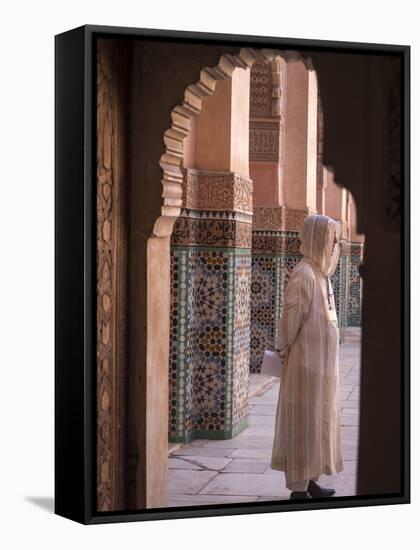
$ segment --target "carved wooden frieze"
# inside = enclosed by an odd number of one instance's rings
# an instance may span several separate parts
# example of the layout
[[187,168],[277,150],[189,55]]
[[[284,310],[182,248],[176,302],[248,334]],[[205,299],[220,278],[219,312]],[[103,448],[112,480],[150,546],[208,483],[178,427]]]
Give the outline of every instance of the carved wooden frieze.
[[105,511],[112,509],[111,481],[112,429],[112,411],[114,407],[113,377],[114,373],[114,360],[111,334],[113,329],[112,284],[112,272],[113,266],[111,234],[113,195],[113,183],[111,144],[112,129],[110,66],[109,59],[100,48],[98,55],[97,88],[97,138],[98,142],[97,155],[97,490],[98,510]]
[[116,131],[120,105],[120,92],[114,78],[115,72],[113,68],[113,47],[103,42],[98,46],[97,67],[97,174],[96,178],[97,238],[97,381],[97,511],[109,511],[122,506],[124,469],[123,460],[123,446],[120,427],[124,421],[124,409],[122,405],[124,348],[123,348],[125,323],[124,318],[124,306],[125,286],[123,282],[124,274],[125,243],[121,230],[120,217],[122,205],[122,197],[120,191],[122,169],[119,165],[119,137]]

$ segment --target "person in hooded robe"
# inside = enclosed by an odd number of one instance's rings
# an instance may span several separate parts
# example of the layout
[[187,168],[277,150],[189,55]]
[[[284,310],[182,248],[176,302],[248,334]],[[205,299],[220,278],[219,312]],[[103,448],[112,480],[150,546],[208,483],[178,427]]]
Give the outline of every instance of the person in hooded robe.
[[280,388],[275,420],[275,428],[271,462],[271,469],[285,471],[286,487],[292,491],[290,499],[326,497],[335,494],[334,489],[323,488],[317,483],[320,475],[334,475],[343,470],[341,437],[339,390],[339,332],[333,292],[330,277],[336,269],[340,254],[339,243],[341,225],[331,218],[323,215],[310,215],[305,218],[300,234],[300,251],[303,256],[291,273],[284,296],[283,311],[278,327],[277,348],[283,363]]

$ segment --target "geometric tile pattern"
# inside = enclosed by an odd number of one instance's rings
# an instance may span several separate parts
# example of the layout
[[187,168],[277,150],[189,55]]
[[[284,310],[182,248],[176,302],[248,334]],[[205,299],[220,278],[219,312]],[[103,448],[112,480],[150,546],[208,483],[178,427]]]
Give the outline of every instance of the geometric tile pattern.
[[277,325],[281,314],[284,289],[293,268],[300,259],[298,233],[293,231],[281,231],[253,230],[251,301],[251,340],[250,373],[260,373],[264,351],[275,346],[277,331]]
[[361,327],[362,289],[363,284],[360,276],[359,269],[361,258],[360,252],[357,250],[356,243],[352,243],[351,255],[349,257],[348,295],[347,304],[347,322],[348,326],[357,327]]
[[251,304],[251,345],[250,370],[253,374],[259,372],[261,367],[264,351],[269,348],[274,346],[275,329],[276,321],[276,290],[277,272],[279,269],[279,258],[275,256],[270,256],[252,255],[252,276],[251,291],[252,295]]
[[249,377],[250,288],[251,278],[251,262],[250,249],[197,247],[181,247],[173,245],[171,252],[171,320],[170,355],[170,407],[169,440],[187,442],[199,437],[224,439],[232,437],[247,425],[247,397]]
[[343,253],[340,257],[335,273],[331,277],[331,283],[333,288],[337,314],[340,336],[340,342],[343,342],[345,337],[345,330],[347,326],[347,314],[348,290],[349,256]]
[[232,388],[232,398],[231,419],[233,436],[240,432],[247,425],[248,417],[248,398],[250,366],[250,335],[251,313],[251,255],[249,250],[245,253],[240,254],[236,252],[234,258],[235,263],[234,270],[234,317],[233,350],[233,367],[232,371],[233,381],[227,386]]

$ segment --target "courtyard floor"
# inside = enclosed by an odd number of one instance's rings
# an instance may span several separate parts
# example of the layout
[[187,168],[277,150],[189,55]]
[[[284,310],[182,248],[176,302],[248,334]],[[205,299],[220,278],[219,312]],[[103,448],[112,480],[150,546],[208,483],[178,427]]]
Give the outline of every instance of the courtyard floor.
[[[289,499],[291,493],[285,486],[284,472],[272,470],[270,464],[279,387],[279,379],[252,373],[249,391],[249,426],[233,439],[221,440],[195,439],[192,443],[184,445],[170,445],[169,466],[168,506],[183,506],[263,501]],[[342,443],[344,458],[344,471],[335,476],[321,476],[319,482],[322,486],[335,488],[337,496],[355,495],[356,485],[357,451],[359,414],[359,385],[361,328],[349,327],[346,331],[345,341],[340,347],[340,380],[341,402]]]

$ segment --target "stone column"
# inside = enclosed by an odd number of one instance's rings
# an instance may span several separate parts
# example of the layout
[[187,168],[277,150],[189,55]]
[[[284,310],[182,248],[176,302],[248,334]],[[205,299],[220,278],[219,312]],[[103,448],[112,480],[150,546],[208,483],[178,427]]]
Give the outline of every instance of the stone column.
[[254,184],[254,204],[252,260],[251,339],[251,372],[260,372],[264,350],[275,345],[278,322],[281,315],[284,291],[291,271],[300,259],[298,233],[307,214],[316,212],[316,190],[318,155],[318,98],[316,74],[307,70],[302,62],[286,64],[280,59],[275,64],[258,63],[251,68],[250,159],[250,169]]
[[236,69],[231,79],[218,82],[214,94],[204,99],[201,113],[196,118],[191,132],[185,142],[183,194],[183,204],[180,218],[176,222],[171,239],[171,332],[170,355],[170,404],[169,437],[171,441],[188,442],[196,438],[228,439],[234,436],[247,425],[247,400],[248,396],[251,263],[252,182],[249,176],[248,142],[249,138],[249,69]]
[[283,187],[284,203],[287,208],[294,210],[300,210],[306,213],[316,211],[317,147],[318,93],[317,81],[315,71],[309,71],[302,62],[288,63],[287,80],[286,119],[287,123],[285,138],[285,153],[286,161],[284,171]]
[[250,138],[249,142],[250,160],[250,171],[253,181],[253,200],[254,208],[252,250],[251,324],[251,340],[250,371],[256,373],[260,372],[265,349],[275,346],[276,325],[279,314],[280,292],[280,251],[282,206],[284,202],[283,182],[285,154],[285,89],[287,65],[281,58],[270,62],[260,61],[253,64],[251,71],[250,106]]
[[319,163],[319,106],[317,77],[315,71],[309,71],[302,62],[288,63],[286,90],[286,107],[285,160],[283,186],[284,205],[283,214],[283,228],[284,234],[281,257],[280,296],[280,304],[279,311],[281,315],[284,293],[292,269],[301,258],[299,250],[300,242],[298,236],[306,215],[317,213],[317,182]]

